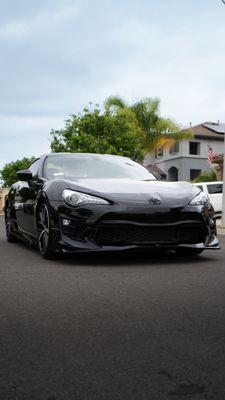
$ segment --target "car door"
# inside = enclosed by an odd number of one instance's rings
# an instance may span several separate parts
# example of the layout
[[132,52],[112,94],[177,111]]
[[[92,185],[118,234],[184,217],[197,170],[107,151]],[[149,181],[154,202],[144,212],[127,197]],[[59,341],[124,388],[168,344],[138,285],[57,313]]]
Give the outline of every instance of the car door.
[[38,185],[35,184],[39,176],[40,163],[40,159],[36,159],[31,165],[29,169],[32,173],[32,181],[27,182],[23,181],[18,181],[15,197],[15,209],[17,222],[19,229],[23,231],[36,236],[37,231],[36,230],[36,224],[34,212],[38,190]]
[[211,183],[207,184],[207,187],[208,195],[215,211],[215,212],[219,213],[222,212],[222,198],[223,188],[223,184],[219,182],[218,183],[214,182],[216,183]]

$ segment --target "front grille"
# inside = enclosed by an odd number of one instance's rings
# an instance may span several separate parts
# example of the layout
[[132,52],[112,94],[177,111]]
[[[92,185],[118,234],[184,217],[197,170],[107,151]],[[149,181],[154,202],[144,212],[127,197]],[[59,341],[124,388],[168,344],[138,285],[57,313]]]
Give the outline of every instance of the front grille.
[[160,224],[164,225],[166,221],[166,223],[174,223],[178,222],[194,220],[200,222],[203,220],[201,214],[193,212],[186,212],[182,210],[177,209],[173,209],[166,212],[156,212],[155,210],[151,214],[150,212],[146,213],[140,212],[142,213],[130,213],[132,214],[126,213],[109,213],[105,214],[102,218],[103,223],[107,222],[116,221],[124,221],[124,223],[129,222],[143,223],[156,224]]
[[165,226],[163,227],[147,226],[119,225],[100,225],[95,236],[94,241],[99,245],[115,245],[119,246],[132,244],[137,245],[164,244],[189,243],[199,243],[204,241],[203,229],[199,226]]
[[98,244],[107,244],[109,245],[115,243],[128,244],[126,243],[137,244],[145,244],[152,243],[169,242],[173,242],[178,240],[178,234],[173,230],[158,229],[154,229],[147,227],[128,226],[116,227],[110,226],[112,227],[101,227],[98,231],[95,240]]

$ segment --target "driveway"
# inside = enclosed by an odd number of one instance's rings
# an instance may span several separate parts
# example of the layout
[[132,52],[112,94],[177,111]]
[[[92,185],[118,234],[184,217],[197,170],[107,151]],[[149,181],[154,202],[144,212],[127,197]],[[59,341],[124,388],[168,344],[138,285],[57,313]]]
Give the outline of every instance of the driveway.
[[221,237],[223,247],[222,251],[208,251],[196,259],[179,259],[171,252],[165,255],[144,253],[117,255],[82,256],[50,261],[43,260],[36,250],[23,244],[7,244],[3,232],[3,217],[0,217],[0,361],[0,400],[7,400],[154,400],[225,399],[225,381],[225,236]]

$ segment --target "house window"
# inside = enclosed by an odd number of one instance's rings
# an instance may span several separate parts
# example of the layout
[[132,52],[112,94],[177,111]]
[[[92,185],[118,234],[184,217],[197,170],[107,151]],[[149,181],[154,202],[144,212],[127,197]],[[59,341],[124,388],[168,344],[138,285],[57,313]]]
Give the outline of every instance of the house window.
[[158,147],[155,151],[155,158],[159,158],[163,157],[163,148],[162,147]]
[[200,142],[189,142],[189,154],[192,155],[200,155]]
[[195,179],[201,174],[201,170],[199,169],[190,169],[190,179],[191,181]]
[[179,152],[179,143],[177,142],[170,148],[169,153],[171,154],[175,154]]

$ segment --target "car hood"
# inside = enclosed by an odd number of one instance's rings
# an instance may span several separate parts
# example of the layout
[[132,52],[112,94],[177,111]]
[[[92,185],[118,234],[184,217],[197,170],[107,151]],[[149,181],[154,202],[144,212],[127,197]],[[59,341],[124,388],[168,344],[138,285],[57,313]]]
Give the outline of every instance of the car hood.
[[[182,207],[188,204],[195,197],[199,190],[188,182],[173,182],[151,181],[139,181],[120,179],[121,180],[111,179],[83,179],[75,182],[67,181],[68,188],[91,194],[93,194],[115,202],[136,203],[147,203],[149,204],[167,207]],[[159,204],[154,204],[155,200]]]

